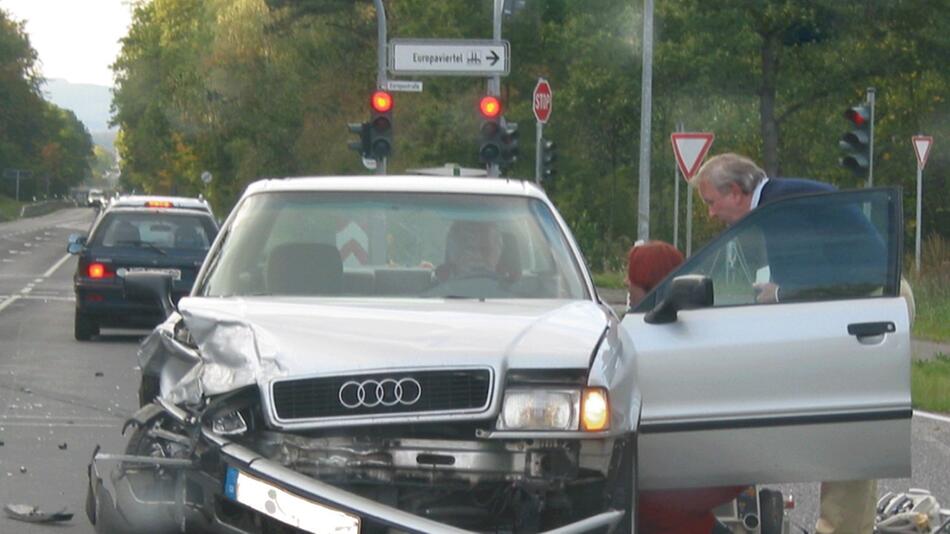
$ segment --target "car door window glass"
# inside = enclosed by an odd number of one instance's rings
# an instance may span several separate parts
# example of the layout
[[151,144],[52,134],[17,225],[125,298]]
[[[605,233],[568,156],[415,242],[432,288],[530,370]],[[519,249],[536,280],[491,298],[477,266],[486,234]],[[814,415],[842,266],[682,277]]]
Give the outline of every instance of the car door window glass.
[[714,306],[756,304],[756,285],[770,282],[778,286],[779,302],[819,301],[896,295],[899,277],[896,251],[899,246],[897,204],[890,197],[896,193],[891,189],[811,195],[784,200],[758,208],[690,259],[657,288],[652,303],[666,295],[673,277],[696,273],[708,277],[713,281]]

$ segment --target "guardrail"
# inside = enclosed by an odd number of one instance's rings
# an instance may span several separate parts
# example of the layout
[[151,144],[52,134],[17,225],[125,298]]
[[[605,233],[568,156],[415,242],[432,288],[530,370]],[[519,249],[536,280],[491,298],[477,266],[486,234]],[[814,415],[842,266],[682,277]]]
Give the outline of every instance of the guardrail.
[[76,207],[76,203],[71,200],[48,200],[27,204],[21,207],[20,218],[33,217],[47,214],[63,208],[72,207]]

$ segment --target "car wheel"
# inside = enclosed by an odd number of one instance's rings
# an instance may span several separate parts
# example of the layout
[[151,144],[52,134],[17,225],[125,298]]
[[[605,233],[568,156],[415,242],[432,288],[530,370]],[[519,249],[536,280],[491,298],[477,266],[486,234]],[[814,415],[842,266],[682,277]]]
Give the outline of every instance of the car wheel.
[[93,320],[79,311],[75,311],[74,326],[74,336],[77,341],[87,341],[91,339],[91,337],[99,334],[99,325]]
[[760,534],[782,534],[784,514],[784,503],[782,493],[776,490],[762,489],[759,493],[760,516],[761,520],[760,529]]

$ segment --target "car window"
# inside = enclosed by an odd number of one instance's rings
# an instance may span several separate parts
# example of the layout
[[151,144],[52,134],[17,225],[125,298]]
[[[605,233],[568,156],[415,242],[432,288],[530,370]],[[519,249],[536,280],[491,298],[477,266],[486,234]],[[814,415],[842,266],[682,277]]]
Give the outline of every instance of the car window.
[[214,226],[208,217],[195,215],[147,212],[112,212],[101,222],[91,240],[91,246],[104,247],[135,247],[145,244],[167,249],[207,250],[215,236]]
[[586,298],[584,279],[559,226],[544,203],[530,198],[467,194],[280,192],[251,196],[238,208],[227,237],[212,262],[203,291],[210,296],[275,294],[280,295],[408,296],[428,298]]
[[673,277],[696,273],[708,277],[713,281],[714,306],[748,305],[757,303],[757,292],[768,282],[778,287],[778,303],[816,301],[897,295],[899,267],[895,260],[899,246],[897,202],[889,202],[893,191],[873,190],[803,196],[766,205],[758,208],[690,259],[662,283],[638,310],[643,311],[665,296]]

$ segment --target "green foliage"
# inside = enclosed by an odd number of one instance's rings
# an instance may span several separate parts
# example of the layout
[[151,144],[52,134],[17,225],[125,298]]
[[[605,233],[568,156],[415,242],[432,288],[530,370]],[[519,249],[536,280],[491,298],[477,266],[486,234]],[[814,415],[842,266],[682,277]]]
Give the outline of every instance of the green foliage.
[[935,359],[927,361],[916,361],[912,363],[911,387],[912,393],[912,404],[914,408],[932,412],[950,412],[950,355],[941,355]]
[[[877,87],[875,183],[913,189],[914,163],[909,137],[921,130],[943,140],[950,137],[946,91],[950,77],[944,58],[950,56],[950,13],[944,0],[912,2],[809,0],[720,1],[674,0],[657,4],[651,148],[651,237],[673,241],[673,157],[668,136],[682,120],[687,130],[716,132],[714,152],[737,151],[758,159],[774,175],[813,177],[847,188],[864,184],[838,165],[837,140],[847,127],[841,112],[862,98],[866,87]],[[372,2],[329,0],[157,0],[136,3],[133,23],[116,64],[115,122],[123,131],[117,143],[125,186],[153,192],[204,193],[224,212],[249,181],[265,176],[366,173],[350,149],[346,123],[367,120],[369,95],[376,83],[376,14]],[[547,77],[554,89],[554,109],[544,136],[559,144],[558,181],[544,185],[563,213],[595,271],[617,269],[636,232],[640,106],[640,4],[619,0],[536,0],[504,21],[503,36],[511,42],[512,70],[501,82],[507,118],[521,125],[521,156],[511,175],[534,176],[534,136],[531,94],[538,76]],[[395,93],[395,144],[389,172],[450,162],[477,167],[478,98],[486,92],[484,79],[465,77],[424,77],[424,93]],[[442,2],[403,0],[386,2],[390,38],[490,38],[492,1]],[[928,165],[924,223],[929,231],[950,234],[950,152],[935,150]],[[694,227],[694,250],[719,231],[696,196]],[[216,179],[208,189],[197,178],[206,169]],[[905,212],[912,217],[913,194],[907,194]],[[680,213],[685,214],[685,192],[681,192]]]
[[[92,143],[90,135],[72,112],[64,110],[44,100],[40,90],[42,82],[36,67],[37,55],[31,46],[23,24],[12,20],[6,12],[0,10],[0,171],[10,168],[28,172],[29,178],[20,181],[20,198],[43,197],[48,193],[52,195],[65,194],[70,186],[76,185],[88,177],[92,155]],[[13,197],[16,193],[15,181],[4,179],[0,186],[0,192]]]
[[913,330],[913,336],[938,341],[950,341],[950,241],[933,233],[922,245],[921,271],[917,275],[912,254],[905,261],[904,273],[913,290],[916,304],[916,318]]

